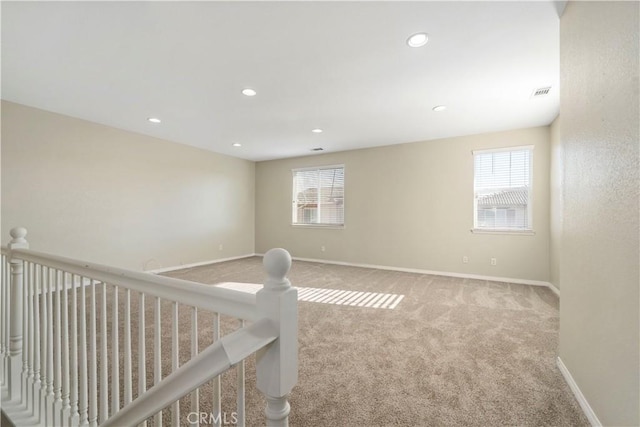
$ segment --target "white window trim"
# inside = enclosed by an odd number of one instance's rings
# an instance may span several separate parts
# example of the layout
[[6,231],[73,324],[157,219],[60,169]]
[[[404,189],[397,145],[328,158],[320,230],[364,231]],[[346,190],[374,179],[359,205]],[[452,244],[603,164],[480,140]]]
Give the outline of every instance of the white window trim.
[[[290,225],[295,228],[327,229],[344,229],[346,221],[346,188],[343,188],[343,212],[345,213],[342,225],[338,224],[317,224],[295,223],[293,221],[293,209],[292,207]],[[291,170],[291,180],[292,184],[296,172],[315,170],[331,169],[342,168],[345,182],[346,182],[346,168],[344,164],[332,164],[330,165],[315,166],[311,167],[295,168]],[[296,195],[295,190],[292,185],[292,200],[295,200]]]
[[[473,212],[473,226],[470,231],[474,234],[496,234],[519,235],[535,235],[534,227],[533,208],[534,192],[533,177],[534,173],[533,169],[534,145],[525,145],[523,146],[515,146],[487,149],[472,150],[472,154],[474,159],[474,171]],[[476,228],[477,220],[477,209],[475,193],[475,158],[476,154],[483,154],[499,152],[517,151],[518,150],[530,150],[531,154],[529,161],[530,162],[529,173],[529,183],[530,191],[529,202],[527,206],[527,213],[529,220],[529,228],[520,230],[506,229],[495,228],[493,229],[487,228]]]
[[536,235],[536,232],[532,229],[521,230],[503,229],[483,229],[473,228],[469,231],[474,234],[492,234],[515,235]]
[[345,169],[345,165],[343,164],[332,164],[330,165],[326,165],[310,167],[297,168],[291,169],[292,175],[296,172],[314,170],[330,169],[341,168]]
[[484,149],[472,150],[472,154],[474,155],[479,154],[484,154],[498,152],[502,152],[522,150],[528,149],[529,150],[534,151],[535,147],[534,145],[526,145],[522,146],[513,146],[497,148],[489,149]]
[[292,228],[301,228],[322,229],[337,229],[341,230],[346,228],[345,225],[322,224],[309,224],[291,223]]

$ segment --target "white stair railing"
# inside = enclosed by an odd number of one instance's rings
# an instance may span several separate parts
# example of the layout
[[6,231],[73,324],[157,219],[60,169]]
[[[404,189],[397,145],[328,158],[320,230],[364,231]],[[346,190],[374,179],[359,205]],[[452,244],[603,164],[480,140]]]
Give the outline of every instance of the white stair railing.
[[[245,425],[245,358],[256,353],[256,387],[267,399],[266,420],[256,422],[272,426],[287,426],[290,408],[287,397],[297,381],[297,292],[285,277],[291,265],[291,258],[284,249],[273,249],[263,257],[267,278],[263,288],[256,295],[182,280],[99,265],[29,250],[25,228],[11,229],[12,241],[2,251],[0,279],[0,380],[3,412],[18,426],[123,426],[146,425],[149,420],[157,427],[168,421],[172,425],[200,425],[200,409],[212,405],[206,424],[222,425],[223,419],[220,375],[235,366],[237,378],[236,406],[233,421],[238,425]],[[241,319],[234,323],[235,332],[222,336],[220,315]],[[212,328],[213,343],[202,351],[198,345],[201,331]],[[189,340],[188,352],[180,351],[181,338]],[[180,354],[190,353],[190,360],[180,363]],[[190,407],[189,417],[180,407],[185,404]],[[199,387],[211,382],[210,392]]]

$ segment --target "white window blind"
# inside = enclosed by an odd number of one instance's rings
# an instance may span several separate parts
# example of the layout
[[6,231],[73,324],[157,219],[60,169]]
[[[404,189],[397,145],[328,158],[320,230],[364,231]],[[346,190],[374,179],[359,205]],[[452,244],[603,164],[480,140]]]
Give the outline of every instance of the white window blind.
[[474,151],[474,228],[480,230],[531,231],[532,173],[532,146],[527,147],[517,147],[500,150],[490,150]]
[[344,166],[330,166],[326,167],[299,169],[293,170],[293,197],[292,224],[297,225],[344,226]]

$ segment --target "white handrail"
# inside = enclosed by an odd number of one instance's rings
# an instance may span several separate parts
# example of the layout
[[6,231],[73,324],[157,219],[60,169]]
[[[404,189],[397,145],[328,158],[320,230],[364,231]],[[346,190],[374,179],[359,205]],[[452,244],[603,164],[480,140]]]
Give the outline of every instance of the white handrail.
[[12,258],[44,265],[106,283],[116,283],[126,288],[164,299],[248,320],[257,320],[256,301],[255,295],[184,280],[141,272],[137,272],[104,265],[84,262],[64,257],[27,250],[12,250]]

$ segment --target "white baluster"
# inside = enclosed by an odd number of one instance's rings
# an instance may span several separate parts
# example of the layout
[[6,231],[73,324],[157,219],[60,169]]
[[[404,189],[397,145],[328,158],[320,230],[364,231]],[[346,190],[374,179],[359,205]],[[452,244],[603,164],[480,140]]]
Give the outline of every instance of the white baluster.
[[[10,313],[9,346],[9,370],[7,378],[8,380],[8,396],[10,400],[21,400],[21,367],[24,366],[23,353],[23,338],[24,334],[23,323],[24,318],[23,315],[24,310],[23,299],[24,294],[23,271],[23,261],[16,258],[12,253],[10,262],[11,266],[11,276],[10,305],[8,308]],[[12,228],[10,232],[12,239],[9,245],[9,250],[24,249],[28,249],[28,244],[25,238],[27,231],[23,227]]]
[[29,279],[27,284],[28,288],[28,307],[29,315],[28,336],[29,334],[28,357],[29,369],[27,385],[27,400],[31,409],[30,415],[35,415],[36,411],[36,402],[34,384],[35,386],[35,361],[36,341],[35,337],[36,321],[36,315],[34,305],[34,301],[36,297],[35,289],[36,277],[36,266],[32,263],[28,264]]
[[40,268],[40,324],[40,362],[41,376],[40,399],[41,407],[40,412],[41,422],[47,423],[47,387],[49,374],[48,371],[48,355],[49,351],[48,346],[48,301],[48,267],[41,265]]
[[0,253],[0,362],[3,364],[0,367],[0,386],[4,385],[5,372],[4,371],[4,356],[5,352],[4,347],[4,327],[5,323],[4,319],[5,307],[4,290],[6,285],[5,278],[5,268],[6,270],[5,255]]
[[[71,275],[71,294],[72,298],[71,307],[71,334],[70,367],[71,377],[70,400],[70,405],[69,426],[75,426],[79,424],[79,397],[78,395],[79,381],[82,374],[79,370],[78,365],[78,313],[78,301],[77,292],[78,286],[75,279],[79,279],[79,286],[82,286],[82,278],[75,275]],[[83,299],[82,303],[85,303]],[[84,328],[82,333],[84,334]]]
[[[84,277],[80,276],[80,302],[79,307],[80,311],[79,318],[79,328],[78,332],[79,336],[79,373],[78,377],[79,389],[79,425],[84,426],[89,425],[88,416],[89,407],[88,390],[88,361],[87,353],[88,345],[87,341],[86,298],[86,288],[84,285]],[[91,356],[95,357],[95,353]]]
[[[179,366],[179,336],[178,313],[179,308],[177,302],[173,302],[172,305],[172,372],[175,372]],[[178,399],[172,406],[172,416],[171,418],[173,427],[180,427],[180,402]]]
[[97,327],[96,288],[96,284],[94,280],[90,279],[91,294],[90,299],[90,326],[89,330],[90,336],[89,345],[91,357],[89,363],[89,425],[92,427],[96,427],[98,424],[98,383],[97,360],[98,356],[97,349]]
[[[244,359],[236,366],[237,382],[237,416],[236,425],[239,427],[244,427],[246,422],[245,411],[245,361]],[[245,327],[245,323],[244,319],[240,319],[240,327],[243,328]]]
[[[198,355],[198,311],[196,307],[191,307],[191,359]],[[199,414],[199,389],[195,389],[191,394],[191,413],[195,413]],[[189,422],[191,426],[199,427],[199,416],[195,418],[195,422]],[[193,416],[188,420],[193,421]]]
[[9,382],[10,350],[11,322],[12,287],[11,278],[11,271],[10,256],[7,260],[6,279],[6,306],[5,315],[6,319],[5,328],[5,349],[6,363],[5,368],[6,372],[5,383],[8,387]]
[[10,308],[11,302],[11,284],[10,279],[11,269],[9,261],[9,257],[5,255],[5,261],[3,265],[3,276],[4,284],[3,288],[4,294],[4,302],[2,315],[3,321],[1,326],[3,333],[3,364],[2,368],[3,372],[3,385],[9,386],[9,367],[10,359],[9,355],[10,319],[11,312]]
[[8,354],[8,346],[6,346],[7,335],[6,332],[9,322],[7,317],[9,313],[8,310],[9,305],[6,293],[9,286],[8,273],[9,268],[7,255],[2,254],[0,257],[1,261],[0,288],[0,351],[1,364],[0,369],[0,384],[4,387],[7,376]]
[[[139,304],[138,311],[139,315],[138,336],[138,397],[142,395],[146,392],[146,336],[145,313],[145,294],[141,292],[139,295]],[[145,420],[142,424],[143,427],[147,427],[147,423]]]
[[[159,297],[156,297],[154,307],[154,321],[155,325],[154,330],[154,385],[156,385],[162,380],[161,353],[161,301]],[[160,412],[155,415],[154,420],[156,427],[162,427],[162,412]]]
[[131,339],[131,293],[130,289],[125,289],[125,296],[124,319],[124,366],[123,380],[124,382],[124,405],[126,405],[132,401],[132,362]]
[[[63,299],[62,300],[62,362],[63,360],[62,369],[62,425],[66,425],[69,419],[70,411],[70,379],[72,375],[76,377],[76,372],[70,372],[70,365],[69,338],[69,300],[68,295],[71,290],[68,290],[66,281],[67,277],[67,273],[62,271],[62,283],[61,281]],[[70,279],[73,279],[70,274]]]
[[28,384],[29,366],[28,355],[31,345],[29,331],[29,314],[30,314],[28,305],[29,297],[28,293],[29,279],[29,271],[27,262],[23,262],[23,282],[21,291],[23,295],[22,301],[23,305],[22,309],[23,317],[23,340],[22,363],[22,373],[21,396],[22,403],[27,407],[32,403],[28,398]]
[[256,295],[257,308],[263,317],[271,319],[279,328],[279,338],[269,346],[258,352],[256,359],[257,387],[266,396],[267,404],[265,412],[267,426],[274,426],[283,427],[288,426],[288,416],[290,409],[287,396],[297,381],[297,350],[297,291],[285,277],[291,266],[291,258],[288,252],[283,249],[272,249],[265,254],[263,261],[268,276],[263,288]]
[[55,316],[54,333],[54,349],[55,347],[54,358],[55,373],[54,380],[54,414],[55,418],[54,423],[56,425],[61,425],[62,403],[62,346],[61,315],[61,290],[62,284],[60,280],[60,270],[53,270],[53,281],[55,288],[55,305],[54,312]]
[[107,287],[105,283],[101,283],[102,295],[101,299],[100,322],[100,354],[99,401],[99,422],[102,423],[109,417],[108,397],[108,387],[109,383],[108,374],[108,363],[107,340],[107,318],[108,314],[107,309]]
[[[213,397],[212,409],[214,425],[217,427],[221,426],[222,419],[221,412],[221,379],[219,375],[212,380]],[[220,339],[220,313],[214,313],[213,324],[213,341],[214,343]]]
[[118,296],[118,286],[114,285],[113,299],[112,304],[112,369],[111,382],[112,380],[111,392],[112,396],[111,409],[111,415],[112,415],[118,412],[120,408],[120,395],[119,372],[119,332],[118,311],[119,307]]
[[41,397],[42,383],[40,379],[40,371],[41,367],[40,362],[40,333],[42,325],[40,321],[40,302],[43,294],[42,285],[42,266],[37,264],[34,268],[35,280],[33,287],[33,327],[34,331],[33,338],[33,385],[31,391],[33,398],[33,408],[32,415],[37,415],[40,420],[44,422],[41,402]]
[[53,302],[54,298],[54,289],[55,285],[53,276],[54,272],[51,268],[47,268],[46,278],[47,282],[47,330],[46,334],[47,346],[46,360],[47,368],[46,395],[46,400],[47,410],[46,421],[48,425],[55,425],[54,416],[54,400],[55,402],[54,385],[55,374],[54,367],[54,356],[55,352],[54,345],[54,306]]

